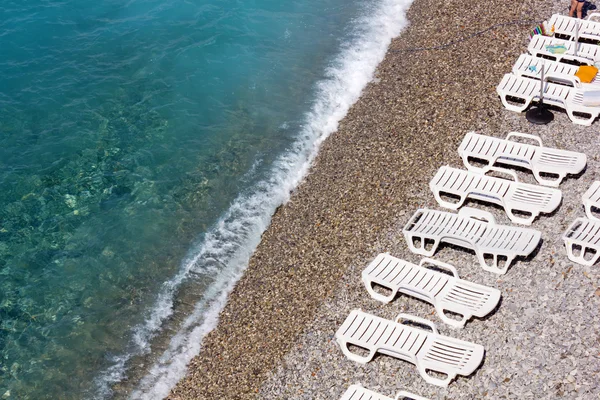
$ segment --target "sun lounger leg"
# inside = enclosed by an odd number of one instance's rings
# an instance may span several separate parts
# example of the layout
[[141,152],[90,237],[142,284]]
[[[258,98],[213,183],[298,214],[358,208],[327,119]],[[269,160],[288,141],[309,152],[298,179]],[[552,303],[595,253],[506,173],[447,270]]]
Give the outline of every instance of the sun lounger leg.
[[[447,387],[451,381],[455,378],[456,375],[449,375],[448,373],[445,379],[441,379],[433,377],[427,373],[427,368],[420,364],[417,364],[418,370],[423,379],[428,383],[431,384],[442,387]],[[438,371],[433,371],[436,372]]]
[[464,203],[466,199],[466,197],[464,196],[460,196],[459,200],[455,203],[449,202],[442,199],[439,191],[435,190],[433,192],[435,198],[442,207],[448,208],[454,210],[458,210]]
[[[479,259],[483,269],[487,271],[499,274],[506,274],[507,271],[515,256],[508,256],[504,255],[506,258],[505,264],[503,268],[499,268],[498,255],[489,253],[490,259],[486,260],[485,253],[476,252]],[[491,263],[487,261],[491,259]]]
[[[575,255],[575,248],[574,250],[575,243],[570,241],[566,241],[566,246],[568,257],[572,261],[578,263],[585,266],[592,266],[597,262],[600,257],[600,253],[596,252],[595,250],[585,246],[581,246],[580,253],[579,255]],[[595,252],[594,256],[590,259],[586,260],[585,257],[586,252]]]
[[479,167],[472,164],[468,161],[468,157],[464,157],[463,160],[463,165],[464,163],[466,169],[480,174],[484,174],[486,170],[485,168],[488,166],[493,165],[493,163],[488,164],[486,167]]
[[545,186],[555,187],[559,187],[559,185],[565,177],[567,173],[556,172],[558,173],[555,174],[559,176],[555,179],[549,179],[542,177],[540,171],[535,169],[534,168],[533,173],[537,181],[541,184]]
[[447,324],[454,328],[463,328],[466,323],[471,317],[473,315],[462,315],[462,319],[459,320],[450,318],[445,315],[445,309],[442,307],[436,305],[436,310],[439,317]]
[[567,242],[566,244],[567,254],[569,259],[575,262],[580,263],[581,263],[582,260],[577,256],[575,256],[574,251],[574,243],[572,242]]
[[591,126],[592,124],[598,116],[598,113],[589,113],[592,115],[588,118],[576,117],[574,114],[574,110],[568,109],[567,108],[567,113],[569,117],[573,123],[585,126]]
[[521,99],[525,101],[524,105],[520,105],[510,104],[507,99],[507,95],[502,95],[500,97],[503,104],[507,109],[512,111],[519,112],[519,113],[524,111],[528,108],[531,103],[531,99]]
[[[430,257],[434,254],[439,244],[438,240],[426,239],[419,236],[415,236],[411,235],[408,241],[408,244],[411,251],[415,253],[424,255]],[[427,250],[427,243],[432,242],[431,249]],[[415,240],[418,240],[418,245],[419,246],[415,245]]]
[[394,291],[387,287],[385,288],[392,291],[390,295],[386,296],[376,292],[373,288],[373,282],[371,281],[365,281],[365,285],[368,292],[373,298],[381,302],[386,303],[386,304],[391,302],[397,295],[397,291],[398,290]]
[[591,202],[586,202],[584,205],[587,217],[592,220],[600,220],[600,219],[593,214],[592,209],[593,206],[592,206]]
[[345,341],[341,342],[338,342],[342,351],[350,360],[363,364],[370,362],[373,358],[377,350],[371,349],[369,350],[369,354],[366,356],[362,356],[355,354],[350,351],[348,347],[349,343]]
[[514,210],[506,208],[505,210],[512,222],[525,225],[531,225],[536,217],[540,214],[531,212],[531,216],[527,218],[524,218],[516,216],[513,212]]

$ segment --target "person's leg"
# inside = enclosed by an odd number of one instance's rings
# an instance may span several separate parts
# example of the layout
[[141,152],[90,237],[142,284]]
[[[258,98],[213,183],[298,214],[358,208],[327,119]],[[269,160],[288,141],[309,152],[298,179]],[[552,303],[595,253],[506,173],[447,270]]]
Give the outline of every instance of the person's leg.
[[569,17],[574,17],[579,3],[578,2],[577,0],[571,0],[571,5],[569,13]]
[[582,19],[582,12],[584,4],[584,1],[578,1],[577,8],[577,17],[580,19]]

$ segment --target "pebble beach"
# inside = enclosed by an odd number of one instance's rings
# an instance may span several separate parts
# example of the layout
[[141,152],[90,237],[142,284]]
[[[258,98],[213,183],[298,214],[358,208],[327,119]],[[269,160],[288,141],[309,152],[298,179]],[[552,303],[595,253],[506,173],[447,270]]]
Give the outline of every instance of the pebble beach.
[[[600,399],[600,273],[597,266],[585,267],[568,260],[561,235],[575,218],[585,216],[580,197],[600,174],[598,121],[589,128],[572,124],[565,113],[556,109],[554,121],[547,126],[533,126],[521,115],[504,109],[494,89],[521,53],[526,51],[529,29],[554,13],[566,13],[567,2],[506,0],[501,2],[480,2],[415,0],[406,14],[410,25],[393,41],[374,78],[340,124],[339,129],[324,142],[308,176],[276,214],[220,316],[218,327],[205,337],[200,354],[190,362],[187,375],[171,392],[170,399],[338,399],[355,382],[393,398],[400,389],[433,399],[503,398],[508,399]],[[388,305],[371,300],[361,281],[361,272],[378,253],[386,252],[417,264],[421,257],[409,252],[401,229],[418,208],[439,209],[427,185],[440,166],[463,167],[456,148],[469,130],[500,138],[513,131],[540,135],[545,146],[584,152],[588,158],[587,169],[579,176],[569,176],[561,185],[563,204],[552,215],[541,215],[531,227],[542,232],[542,245],[532,257],[516,261],[505,276],[483,271],[473,254],[445,246],[433,258],[456,266],[461,278],[499,289],[503,297],[496,311],[484,319],[472,319],[462,331],[449,328],[436,315],[432,305],[402,295]],[[409,313],[435,322],[441,334],[483,345],[487,352],[481,367],[468,377],[459,377],[446,389],[426,384],[413,365],[384,355],[363,366],[345,358],[335,341],[335,332],[352,309],[359,309],[391,320],[399,313]],[[512,225],[501,208],[473,202],[466,204],[492,213],[500,224]],[[522,182],[536,183],[531,173],[517,171]]]

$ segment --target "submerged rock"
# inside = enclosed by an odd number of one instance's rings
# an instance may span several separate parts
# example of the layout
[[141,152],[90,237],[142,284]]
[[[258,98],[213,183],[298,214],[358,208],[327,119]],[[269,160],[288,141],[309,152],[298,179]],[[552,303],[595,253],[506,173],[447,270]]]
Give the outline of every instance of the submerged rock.
[[64,201],[66,205],[70,208],[75,208],[77,205],[77,199],[75,196],[68,194],[65,195],[65,199]]

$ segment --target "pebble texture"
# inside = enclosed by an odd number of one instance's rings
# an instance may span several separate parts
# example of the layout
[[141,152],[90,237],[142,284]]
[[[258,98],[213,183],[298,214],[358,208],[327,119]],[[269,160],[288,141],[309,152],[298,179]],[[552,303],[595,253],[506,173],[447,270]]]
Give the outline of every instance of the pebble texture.
[[[338,131],[326,140],[310,174],[289,201],[278,210],[222,314],[218,327],[204,339],[202,353],[190,363],[189,373],[172,391],[169,399],[338,399],[349,385],[356,382],[390,396],[402,388],[433,399],[484,398],[529,399],[548,398],[598,398],[600,365],[600,295],[598,266],[586,268],[568,261],[561,236],[569,223],[583,212],[580,199],[600,170],[597,123],[590,128],[573,125],[564,112],[556,111],[554,123],[538,128],[528,124],[523,116],[503,109],[494,88],[527,45],[529,24],[504,26],[443,50],[413,52],[402,49],[437,46],[468,35],[500,22],[544,19],[567,6],[551,1],[476,2],[416,0],[407,15],[412,24],[393,43],[375,79],[342,122]],[[585,152],[589,157],[586,173],[562,183],[563,204],[552,216],[542,215],[532,227],[542,231],[543,244],[533,259],[517,261],[504,277],[482,271],[473,254],[445,246],[435,257],[456,266],[462,278],[499,288],[504,296],[498,310],[484,320],[474,319],[462,330],[450,330],[436,316],[431,305],[404,296],[385,306],[369,298],[360,280],[361,270],[381,251],[418,263],[420,257],[409,252],[401,232],[403,225],[418,207],[438,208],[427,186],[439,165],[462,166],[456,150],[464,134],[470,130],[501,137],[511,130],[540,134],[546,145]],[[387,318],[406,312],[433,320],[442,334],[482,344],[487,351],[484,363],[470,378],[459,377],[447,390],[425,384],[412,364],[381,355],[365,366],[346,360],[335,342],[334,333],[350,311],[356,307]],[[495,215],[499,223],[510,223],[500,208],[470,203]],[[522,181],[535,183],[531,174],[519,172]]]

